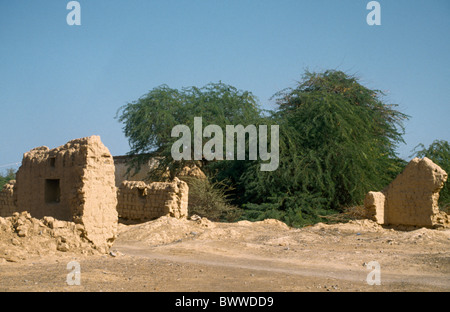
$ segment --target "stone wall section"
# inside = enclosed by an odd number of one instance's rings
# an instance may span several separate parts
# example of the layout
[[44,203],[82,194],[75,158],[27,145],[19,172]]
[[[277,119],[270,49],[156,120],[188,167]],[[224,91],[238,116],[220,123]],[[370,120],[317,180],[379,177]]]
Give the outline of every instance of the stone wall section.
[[381,224],[402,225],[407,225],[425,227],[436,227],[448,225],[448,216],[443,212],[439,211],[438,201],[439,197],[439,192],[442,188],[448,177],[447,173],[441,168],[426,157],[422,159],[415,158],[406,166],[403,172],[396,177],[386,189],[381,192],[370,192],[366,195],[365,202],[366,209],[369,218]]
[[[34,218],[41,219],[48,216],[59,220],[72,222],[83,225],[85,231],[83,235],[95,245],[99,250],[106,250],[111,246],[116,235],[118,218],[116,209],[117,203],[115,181],[115,169],[113,159],[109,151],[102,143],[99,136],[93,136],[70,141],[62,146],[52,149],[44,146],[36,148],[24,154],[22,164],[17,173],[14,194],[17,199],[17,212],[28,211]],[[7,215],[11,212],[2,210],[2,214]]]
[[109,151],[103,144],[97,136],[88,138],[87,144],[83,144],[80,149],[86,158],[81,177],[82,183],[81,188],[77,189],[78,197],[81,199],[82,205],[73,208],[80,208],[73,211],[73,221],[84,225],[87,238],[94,243],[95,246],[102,246],[105,250],[112,245],[117,233],[118,214],[116,209],[117,205],[117,189],[115,186],[115,168],[113,159]]
[[11,181],[5,184],[2,190],[0,190],[0,217],[5,217],[12,216],[13,213],[18,211],[17,204],[17,193],[13,192],[15,191],[15,186],[16,182],[15,180],[11,180]]
[[186,183],[176,178],[173,182],[155,182],[148,184],[141,181],[123,181],[118,190],[118,203],[117,210],[120,218],[131,220],[149,220],[164,216],[169,216],[179,218],[187,217],[188,211],[188,197],[189,189]]

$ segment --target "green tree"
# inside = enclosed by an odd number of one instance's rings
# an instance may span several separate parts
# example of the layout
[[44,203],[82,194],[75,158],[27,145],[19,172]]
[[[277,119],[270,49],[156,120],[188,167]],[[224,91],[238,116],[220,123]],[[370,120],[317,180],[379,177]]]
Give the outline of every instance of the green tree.
[[3,186],[11,180],[14,180],[15,178],[15,171],[12,169],[8,169],[5,175],[1,174],[0,175],[0,191],[3,187]]
[[260,172],[254,164],[242,177],[242,181],[247,187],[245,195],[247,216],[258,219],[275,216],[290,224],[299,226],[319,221],[319,216],[338,211],[347,206],[360,204],[367,191],[384,187],[401,171],[403,163],[397,157],[395,151],[396,145],[402,141],[403,128],[402,122],[408,117],[395,109],[396,105],[386,104],[382,101],[383,93],[378,90],[371,90],[360,84],[356,78],[339,71],[326,71],[322,73],[313,73],[307,72],[295,88],[286,89],[274,95],[278,109],[272,114],[272,122],[280,124],[280,168],[273,172]]
[[[450,173],[450,145],[448,141],[442,140],[436,140],[427,148],[422,144],[420,144],[413,150],[414,154],[410,157],[417,157],[421,158],[426,157],[430,159],[448,173]],[[450,207],[450,186],[447,181],[444,186],[440,192],[439,204],[441,209],[448,211]]]
[[155,88],[138,100],[127,104],[119,109],[116,118],[124,125],[123,129],[131,148],[129,154],[134,156],[129,164],[129,172],[137,171],[152,158],[158,160],[158,165],[149,172],[148,180],[157,180],[172,179],[186,166],[198,165],[207,176],[207,179],[187,179],[190,188],[189,205],[190,213],[196,213],[214,220],[233,220],[239,216],[239,209],[230,203],[229,197],[243,191],[239,185],[235,191],[232,187],[240,177],[245,168],[247,162],[239,161],[208,161],[203,158],[201,161],[188,160],[174,161],[171,155],[172,144],[179,138],[171,138],[172,128],[178,125],[185,125],[190,128],[193,140],[194,126],[194,117],[202,117],[203,127],[210,124],[215,124],[225,130],[227,125],[257,125],[261,119],[260,115],[261,111],[256,98],[251,92],[239,90],[232,86],[220,82],[208,84],[202,88],[194,87],[184,88],[180,90],[170,88],[164,85]]
[[[124,125],[123,130],[129,141],[131,149],[129,154],[134,156],[130,168],[138,169],[151,158],[155,156],[159,161],[159,166],[150,172],[150,177],[161,179],[165,176],[169,168],[169,178],[173,178],[184,166],[195,164],[200,167],[208,174],[208,161],[173,161],[171,154],[172,144],[179,138],[171,138],[171,129],[177,125],[187,125],[193,134],[194,117],[203,117],[203,125],[215,124],[224,129],[226,125],[249,124],[257,124],[260,117],[260,110],[255,96],[251,92],[239,90],[232,86],[220,82],[218,83],[211,83],[201,88],[195,87],[184,88],[180,90],[170,88],[165,85],[157,87],[141,98],[120,108],[116,118]],[[224,161],[221,166],[228,166]],[[219,170],[215,166],[215,171]]]

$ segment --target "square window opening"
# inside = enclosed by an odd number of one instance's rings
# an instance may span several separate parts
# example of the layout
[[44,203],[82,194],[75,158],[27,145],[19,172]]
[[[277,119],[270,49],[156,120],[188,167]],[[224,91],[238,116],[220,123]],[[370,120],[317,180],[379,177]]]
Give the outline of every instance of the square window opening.
[[60,201],[60,180],[58,179],[46,179],[45,182],[45,202],[48,203],[59,203]]

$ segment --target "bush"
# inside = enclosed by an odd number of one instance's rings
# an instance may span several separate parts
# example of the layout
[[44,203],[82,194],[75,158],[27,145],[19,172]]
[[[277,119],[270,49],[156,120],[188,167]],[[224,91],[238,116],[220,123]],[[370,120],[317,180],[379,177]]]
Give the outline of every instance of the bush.
[[15,178],[15,171],[12,169],[8,169],[5,175],[0,174],[0,191],[3,187],[3,186],[11,180],[14,180]]
[[227,193],[231,191],[230,186],[225,181],[217,182],[212,182],[208,179],[204,179],[192,177],[179,177],[189,185],[189,201],[188,205],[189,215],[194,215],[196,214],[200,216],[216,222],[221,221],[232,222],[237,220],[241,215],[241,209],[235,206],[230,204]]

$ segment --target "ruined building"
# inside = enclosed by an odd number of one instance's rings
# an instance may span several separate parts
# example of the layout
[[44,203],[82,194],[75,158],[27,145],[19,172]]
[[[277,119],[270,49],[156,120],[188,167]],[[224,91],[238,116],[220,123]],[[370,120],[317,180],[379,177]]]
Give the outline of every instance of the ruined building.
[[[158,164],[156,158],[151,158],[147,164],[142,166],[136,173],[134,169],[128,172],[128,164],[133,156],[115,156],[114,159],[116,174],[115,182],[118,189],[118,204],[117,209],[119,214],[119,218],[130,220],[144,221],[167,215],[178,218],[187,217],[188,213],[188,203],[189,189],[187,184],[177,178],[171,182],[152,182],[146,183],[142,180],[147,180],[149,171]],[[190,167],[185,167],[178,176],[204,179],[206,176],[197,166]]]
[[439,211],[438,203],[439,193],[448,177],[447,173],[441,168],[426,157],[422,159],[416,158],[409,163],[401,174],[397,176],[387,188],[381,192],[369,192],[366,196],[364,204],[369,218],[380,224],[395,225],[406,225],[426,227],[434,227],[445,226],[449,224],[448,215]]
[[16,175],[16,182],[12,181],[6,185],[0,193],[0,216],[5,217],[11,216],[15,212],[27,211],[35,218],[42,218],[48,216],[64,221],[71,221],[84,227],[84,236],[100,249],[106,249],[111,246],[116,236],[119,213],[126,218],[141,220],[156,218],[165,215],[170,215],[176,217],[187,217],[187,201],[188,189],[187,184],[178,180],[171,183],[156,182],[148,185],[142,182],[122,182],[120,188],[116,187],[115,165],[113,158],[98,136],[89,137],[73,140],[62,146],[52,149],[45,147],[38,147],[24,154],[22,163]]
[[21,212],[26,211],[36,218],[50,216],[63,221],[71,221],[84,226],[84,236],[100,249],[107,249],[116,236],[118,218],[116,208],[117,204],[116,191],[114,183],[114,166],[113,159],[108,149],[103,145],[98,135],[85,138],[73,140],[62,146],[52,149],[44,146],[36,148],[24,154],[21,166],[16,175],[16,182],[13,189],[13,205],[0,206],[0,216],[6,216],[11,215],[11,211]]

